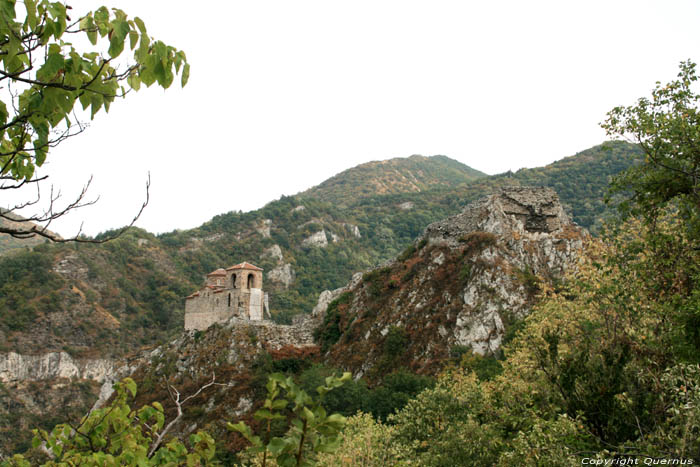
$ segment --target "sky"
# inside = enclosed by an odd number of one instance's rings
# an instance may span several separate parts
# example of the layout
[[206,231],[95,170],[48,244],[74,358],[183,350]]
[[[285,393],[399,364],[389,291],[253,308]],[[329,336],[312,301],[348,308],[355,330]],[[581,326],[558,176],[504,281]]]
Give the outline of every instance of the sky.
[[97,205],[81,209],[50,227],[64,236],[74,235],[83,223],[83,233],[92,234],[127,224],[142,204],[149,172],[151,178],[150,203],[136,225],[155,233],[196,227],[219,213],[254,210],[283,195],[292,195],[316,185],[339,172],[365,162],[414,155],[445,155],[489,174],[545,165],[603,142],[607,137],[598,125],[615,105],[629,105],[650,92],[656,81],[667,82],[676,76],[680,60],[700,60],[700,4],[697,0],[513,1],[315,1],[299,0],[203,2],[114,0],[110,2],[70,1],[75,16],[103,3],[144,19],[150,35],[185,51],[191,67],[190,81],[183,90],[176,84],[166,91],[154,86],[114,103],[108,114],[98,114],[88,130],[53,149],[42,169],[68,203],[92,175],[91,195],[100,198]]

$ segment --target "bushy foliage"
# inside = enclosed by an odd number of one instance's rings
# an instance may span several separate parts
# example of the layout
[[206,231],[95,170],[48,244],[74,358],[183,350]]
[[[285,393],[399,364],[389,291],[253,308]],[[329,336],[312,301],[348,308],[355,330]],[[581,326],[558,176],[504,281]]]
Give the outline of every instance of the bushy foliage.
[[[262,467],[268,465],[268,457],[280,466],[308,466],[316,464],[316,456],[320,453],[332,453],[340,444],[339,433],[345,423],[345,418],[339,414],[329,414],[319,402],[327,393],[341,386],[351,377],[348,372],[339,378],[330,375],[324,380],[324,384],[317,387],[318,398],[314,399],[289,377],[278,373],[270,376],[267,385],[267,397],[261,409],[255,412],[254,417],[265,425],[265,431],[262,435],[255,435],[250,427],[244,422],[228,423],[228,428],[241,434],[252,444],[246,451],[247,455],[259,462]],[[286,433],[282,436],[272,436],[272,422],[286,419],[291,416]]]
[[[388,416],[403,408],[407,402],[424,390],[431,387],[435,384],[435,378],[414,374],[404,369],[399,369],[386,374],[374,387],[369,387],[366,381],[362,377],[347,382],[341,387],[326,395],[321,402],[328,412],[336,412],[349,417],[359,412],[367,413],[384,422]],[[339,369],[320,364],[316,364],[301,373],[298,378],[300,386],[309,392],[323,383],[325,378],[339,374]]]
[[[348,434],[342,452],[376,452],[364,445],[378,430],[390,434],[395,450],[391,465],[410,464],[438,466],[465,465],[578,465],[583,457],[605,460],[617,456],[663,457],[699,461],[697,403],[700,369],[697,363],[698,353],[689,348],[691,338],[683,328],[685,309],[695,307],[695,283],[688,275],[699,255],[684,238],[682,223],[669,221],[655,226],[654,235],[664,232],[672,243],[660,242],[666,250],[640,248],[651,231],[638,222],[628,222],[604,240],[590,244],[586,260],[579,265],[577,277],[570,278],[566,286],[543,290],[546,297],[524,322],[522,328],[505,349],[506,360],[498,362],[499,369],[477,377],[481,358],[474,356],[466,349],[455,349],[455,357],[461,357],[461,367],[452,367],[441,376],[436,386],[425,389],[388,420],[390,427],[372,419]],[[675,258],[693,257],[679,269],[664,262],[672,251]]]
[[696,64],[688,60],[681,63],[677,79],[665,84],[657,83],[650,97],[640,98],[635,105],[617,107],[610,111],[602,126],[610,136],[631,141],[639,145],[644,155],[641,163],[614,177],[613,192],[624,196],[619,206],[624,215],[639,215],[648,222],[653,222],[666,206],[673,203],[696,239],[700,237],[700,182],[699,178],[700,152],[697,145],[699,139],[700,113],[697,108],[700,101],[700,96],[694,92],[697,80]]
[[[39,299],[43,296],[47,297],[56,290],[61,288],[64,284],[64,279],[53,271],[53,255],[49,253],[40,253],[23,252],[0,259],[0,327],[10,331],[22,331],[36,318],[41,308],[46,308],[47,303],[41,303]],[[51,300],[55,301],[57,297],[53,296]]]
[[[158,435],[163,432],[165,420],[163,408],[157,401],[138,410],[132,410],[128,401],[136,395],[136,384],[129,377],[115,386],[116,394],[110,406],[92,411],[75,427],[68,424],[58,424],[50,433],[40,429],[35,430],[34,449],[44,444],[50,459],[40,464],[47,467],[76,466],[101,466],[138,465],[149,466],[204,465],[213,459],[215,452],[214,441],[206,432],[200,431],[190,436],[191,450],[175,437],[162,445]],[[16,455],[1,464],[4,466],[28,467],[32,464],[21,455]]]
[[329,467],[382,466],[397,465],[399,459],[404,459],[408,457],[408,452],[404,446],[393,441],[395,430],[394,426],[378,423],[370,414],[360,413],[346,419],[346,425],[343,431],[342,443],[334,453],[323,453],[318,456],[318,466]]

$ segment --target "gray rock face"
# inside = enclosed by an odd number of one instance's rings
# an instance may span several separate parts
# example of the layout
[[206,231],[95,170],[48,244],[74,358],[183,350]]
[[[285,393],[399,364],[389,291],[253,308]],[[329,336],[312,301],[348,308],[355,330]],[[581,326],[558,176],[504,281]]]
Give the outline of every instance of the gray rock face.
[[79,259],[76,255],[69,254],[60,259],[54,266],[53,271],[73,280],[87,280],[88,269]]
[[302,246],[309,247],[315,246],[316,247],[325,248],[328,244],[328,240],[324,229],[313,234],[306,238],[302,242]]
[[[325,357],[335,364],[350,369],[357,376],[365,373],[381,358],[385,333],[393,326],[401,328],[411,337],[404,355],[411,356],[414,368],[427,368],[434,362],[444,360],[454,345],[466,346],[481,355],[498,352],[508,325],[526,316],[537,301],[541,285],[563,278],[566,273],[575,269],[589,234],[584,229],[571,222],[563,209],[555,192],[548,188],[512,187],[467,205],[460,214],[429,225],[421,238],[415,242],[416,251],[410,257],[395,260],[376,269],[363,283],[347,286],[353,296],[343,312],[348,334],[361,337],[350,340],[341,338]],[[339,295],[324,291],[314,312],[322,315],[329,302]],[[363,354],[362,364],[349,356]]]
[[317,304],[313,309],[310,315],[315,318],[322,318],[327,310],[329,304],[343,293],[355,287],[362,279],[362,273],[357,273],[353,275],[350,283],[346,286],[333,290],[326,290],[320,293]]
[[550,234],[558,231],[572,223],[561,206],[558,196],[552,189],[544,187],[511,187],[502,189],[499,193],[479,200],[469,205],[459,214],[429,225],[424,234],[431,243],[456,245],[463,235],[476,231],[483,231],[501,235],[517,232],[532,234],[541,233]]
[[276,244],[268,248],[263,251],[263,256],[266,256],[275,259],[279,262],[283,261],[283,254],[280,246]]
[[511,187],[513,188],[503,189],[498,199],[504,214],[513,216],[522,223],[528,232],[542,232],[551,233],[560,229],[570,222],[561,205],[557,195],[552,189],[546,188]]
[[343,224],[348,231],[356,238],[361,238],[361,234],[358,226],[350,223],[347,223]]
[[552,189],[543,187],[511,187],[469,205],[459,214],[430,225],[426,228],[425,236],[430,244],[456,247],[475,234],[493,234],[494,244],[480,251],[473,261],[484,266],[481,271],[470,280],[462,293],[464,308],[458,315],[452,336],[456,344],[471,346],[473,351],[480,354],[492,353],[499,348],[505,331],[503,313],[505,309],[512,317],[521,318],[529,312],[532,295],[516,276],[530,275],[545,278],[560,278],[575,265],[579,254],[588,235],[586,231],[572,223],[561,206],[558,196]]
[[294,283],[295,277],[295,273],[291,265],[287,263],[278,266],[270,271],[267,276],[269,280],[280,283],[284,284],[285,288],[287,288]]
[[265,219],[257,226],[256,227],[256,231],[264,238],[270,238],[271,234],[271,230],[272,222],[270,219]]
[[91,380],[102,382],[111,376],[114,369],[114,361],[107,359],[90,359],[78,360],[74,359],[68,354],[64,352],[52,352],[40,355],[24,355],[12,352],[5,354],[0,354],[0,382],[33,381],[61,378],[74,378]]

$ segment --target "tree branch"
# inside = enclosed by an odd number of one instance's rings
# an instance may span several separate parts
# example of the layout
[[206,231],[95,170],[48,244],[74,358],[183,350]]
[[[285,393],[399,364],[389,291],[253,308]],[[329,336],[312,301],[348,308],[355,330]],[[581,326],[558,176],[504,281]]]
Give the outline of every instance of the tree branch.
[[[0,210],[0,218],[8,220],[14,223],[30,224],[24,227],[0,226],[0,233],[4,233],[16,238],[23,239],[32,238],[37,236],[45,238],[53,242],[60,243],[72,242],[101,244],[119,237],[135,224],[150,201],[150,172],[146,185],[146,198],[139,210],[130,223],[113,234],[98,239],[86,238],[82,236],[82,226],[76,234],[69,238],[64,238],[48,229],[51,222],[62,217],[75,209],[95,204],[99,199],[84,201],[88,189],[92,181],[92,176],[75,200],[60,210],[54,212],[54,204],[61,196],[60,192],[54,196],[52,186],[48,208],[41,214],[25,218],[18,216],[14,212],[35,204],[40,200],[39,192],[36,200],[30,201],[6,210]],[[44,223],[40,226],[33,223]]]
[[180,392],[173,386],[167,383],[166,387],[172,399],[176,406],[178,414],[165,428],[157,437],[150,449],[148,453],[148,458],[151,458],[162,442],[165,436],[180,419],[183,416],[182,407],[187,401],[196,397],[204,390],[211,386],[216,385],[226,386],[224,384],[216,383],[215,374],[213,374],[210,382],[201,387],[193,394],[180,401]]

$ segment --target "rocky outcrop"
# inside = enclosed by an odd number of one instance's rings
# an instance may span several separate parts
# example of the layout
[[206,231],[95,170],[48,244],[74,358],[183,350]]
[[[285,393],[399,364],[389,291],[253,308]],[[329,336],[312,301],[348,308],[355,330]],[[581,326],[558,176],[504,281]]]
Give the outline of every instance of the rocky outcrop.
[[430,245],[444,245],[454,249],[464,243],[467,236],[482,232],[493,235],[507,247],[502,251],[515,259],[515,265],[520,268],[527,267],[535,274],[556,275],[561,276],[574,263],[588,233],[569,219],[560,203],[558,196],[552,189],[543,187],[511,187],[501,189],[500,193],[479,200],[469,205],[459,214],[429,225],[425,230],[424,237]]
[[325,248],[328,244],[328,242],[325,230],[320,231],[316,232],[303,240],[302,241],[302,246],[307,247],[311,247],[315,246],[316,247]]
[[[322,326],[338,326],[341,337],[326,356],[333,363],[351,370],[357,375],[365,374],[382,361],[383,342],[392,326],[406,337],[406,350],[401,358],[416,371],[431,371],[432,365],[448,357],[451,347],[464,346],[481,355],[497,353],[509,325],[527,315],[535,302],[543,283],[561,279],[573,268],[588,236],[586,231],[570,221],[553,190],[546,188],[512,187],[468,205],[461,213],[428,226],[420,239],[396,260],[365,274],[360,284],[347,286],[351,296],[333,310],[340,315],[324,321]],[[325,293],[315,312],[321,314],[339,294]],[[339,335],[331,331],[325,335]]]
[[344,287],[333,290],[326,290],[320,293],[317,303],[311,312],[311,316],[317,318],[322,318],[326,312],[329,304],[343,293],[357,286],[362,281],[362,273],[357,273],[352,276],[350,283]]
[[294,283],[296,275],[292,265],[284,262],[284,258],[280,245],[275,244],[263,251],[263,257],[268,257],[274,259],[278,265],[267,273],[267,279],[275,283],[282,284],[286,290]]
[[271,236],[271,232],[272,220],[270,219],[263,219],[260,224],[255,227],[256,231],[264,238],[270,238]]
[[141,358],[139,364],[130,369],[130,374],[140,389],[152,383],[152,391],[139,391],[133,406],[147,405],[157,400],[163,404],[167,412],[173,413],[174,409],[162,382],[166,380],[184,396],[191,395],[215,377],[216,384],[202,392],[196,403],[205,410],[198,410],[175,425],[170,433],[183,439],[197,427],[207,426],[207,431],[217,439],[228,439],[220,420],[237,420],[251,416],[250,412],[260,406],[253,403],[260,398],[255,392],[260,383],[256,378],[258,366],[272,359],[276,360],[293,359],[318,355],[318,348],[314,343],[312,334],[313,328],[307,322],[290,325],[283,325],[264,320],[254,321],[233,317],[206,330],[185,332],[175,339],[150,351]]
[[287,263],[285,263],[276,267],[270,271],[267,275],[268,280],[279,283],[283,284],[286,289],[294,283],[295,277],[295,273],[291,265]]
[[362,237],[358,226],[350,223],[344,223],[345,228],[356,238],[358,238],[358,239]]
[[278,261],[279,262],[283,261],[283,254],[280,246],[276,244],[268,248],[263,251],[263,256],[268,257],[269,257]]
[[87,266],[79,259],[77,255],[68,254],[64,256],[55,263],[53,271],[72,280],[84,280],[87,278],[88,270]]
[[52,352],[40,355],[24,355],[11,352],[6,354],[0,354],[0,382],[33,381],[48,380],[60,378],[67,378],[84,379],[102,382],[109,378],[114,370],[114,361],[109,359],[74,359],[68,354],[64,352]]

